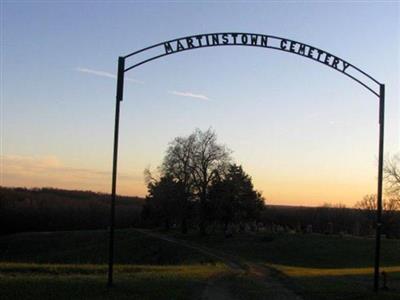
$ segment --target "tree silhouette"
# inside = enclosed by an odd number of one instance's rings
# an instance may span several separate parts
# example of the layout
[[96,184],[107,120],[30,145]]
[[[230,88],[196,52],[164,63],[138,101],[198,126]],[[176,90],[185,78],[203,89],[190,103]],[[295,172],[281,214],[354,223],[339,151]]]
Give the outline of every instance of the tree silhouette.
[[172,223],[174,223],[179,215],[180,203],[184,195],[184,187],[180,182],[176,182],[172,176],[167,175],[161,177],[158,181],[154,180],[148,183],[148,195],[146,198],[146,202],[143,209],[143,214],[145,218],[151,218],[156,221],[157,225],[163,224],[165,229],[169,230]]
[[249,175],[244,172],[242,167],[231,163],[230,150],[218,143],[215,132],[210,129],[203,131],[197,129],[187,137],[177,137],[169,145],[160,169],[160,179],[154,179],[149,170],[145,171],[149,193],[143,212],[143,216],[157,218],[159,224],[162,220],[167,230],[172,222],[180,222],[182,232],[187,233],[189,219],[195,215],[201,235],[206,233],[207,222],[211,220],[224,224],[226,228],[229,223],[249,222],[257,219],[264,205],[261,194],[255,191]]
[[218,176],[226,172],[230,159],[230,151],[224,146],[217,143],[217,135],[210,129],[204,132],[198,129],[194,133],[195,138],[194,147],[194,151],[192,157],[192,162],[190,166],[193,183],[193,191],[199,200],[199,228],[202,235],[206,233],[207,210],[208,206],[207,203],[209,199],[209,190],[213,182]]
[[216,177],[212,185],[210,192],[211,207],[213,208],[217,220],[223,223],[226,232],[230,223],[243,223],[257,220],[260,216],[265,204],[262,195],[254,189],[250,176],[244,172],[242,166],[233,164],[230,165],[225,175]]
[[391,198],[396,199],[399,203],[400,201],[400,154],[397,154],[386,160],[385,163],[384,169],[386,188],[386,194],[390,196]]
[[173,142],[171,142],[169,146],[161,168],[164,176],[169,176],[179,183],[183,189],[181,197],[179,198],[181,227],[182,233],[187,233],[188,227],[188,221],[191,209],[191,201],[193,198],[192,194],[193,188],[192,170],[193,160],[193,156],[195,152],[196,142],[196,134],[192,134],[187,137],[176,137]]

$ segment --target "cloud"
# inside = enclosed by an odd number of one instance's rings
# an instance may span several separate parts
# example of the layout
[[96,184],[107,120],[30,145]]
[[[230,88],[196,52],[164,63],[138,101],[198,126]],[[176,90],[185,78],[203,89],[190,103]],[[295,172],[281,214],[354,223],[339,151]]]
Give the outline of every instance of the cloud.
[[[104,71],[91,69],[87,68],[77,67],[75,70],[81,73],[84,73],[107,78],[117,79],[117,77],[115,74]],[[182,97],[186,97],[193,98],[201,100],[209,100],[211,99],[207,96],[202,94],[198,94],[190,92],[178,91],[168,91],[168,93],[174,95]],[[144,84],[144,82],[136,79],[130,78],[125,76],[125,80],[129,82],[137,83],[138,84]]]
[[[111,180],[111,170],[106,171],[95,169],[79,168],[67,166],[59,159],[55,155],[43,156],[2,155],[0,158],[2,165],[2,173],[0,185],[11,186],[40,187],[54,187],[78,189],[108,192]],[[134,194],[142,194],[144,180],[140,171],[140,175],[130,173],[118,172],[118,181],[119,191],[130,194],[135,190]]]
[[169,94],[172,94],[177,96],[186,97],[194,98],[202,100],[210,100],[206,95],[191,93],[193,92],[188,92],[172,91],[168,91]]
[[[90,69],[86,68],[79,67],[75,69],[75,70],[82,73],[85,73],[102,77],[112,78],[113,79],[117,79],[117,77],[115,74],[103,71]],[[126,81],[135,83],[140,84],[144,84],[144,82],[136,79],[130,78],[125,76],[125,78],[124,78]]]

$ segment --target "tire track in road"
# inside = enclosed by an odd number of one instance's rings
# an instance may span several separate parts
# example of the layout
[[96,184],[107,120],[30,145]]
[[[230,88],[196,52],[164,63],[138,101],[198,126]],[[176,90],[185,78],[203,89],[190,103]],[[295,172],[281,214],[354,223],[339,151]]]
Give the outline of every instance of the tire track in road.
[[[133,229],[140,233],[172,243],[197,251],[212,258],[220,260],[229,267],[232,271],[244,274],[250,277],[251,279],[261,283],[270,291],[271,291],[265,299],[276,300],[302,300],[302,297],[297,294],[289,288],[275,275],[276,271],[262,264],[250,262],[243,262],[238,258],[220,251],[182,240],[178,239],[148,230],[142,229]],[[203,292],[201,299],[204,300],[233,300],[238,299],[229,291],[229,287],[220,280],[220,278],[212,278],[208,283]]]

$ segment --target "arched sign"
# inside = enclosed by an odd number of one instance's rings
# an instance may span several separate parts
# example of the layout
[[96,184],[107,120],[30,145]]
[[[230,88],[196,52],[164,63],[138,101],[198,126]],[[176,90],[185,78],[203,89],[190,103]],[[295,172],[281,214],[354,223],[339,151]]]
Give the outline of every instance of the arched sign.
[[252,33],[230,32],[214,33],[192,35],[158,43],[123,56],[124,59],[132,58],[141,54],[147,52],[149,57],[140,57],[130,66],[124,69],[125,72],[151,61],[165,56],[185,51],[202,48],[224,46],[245,46],[266,48],[288,52],[302,56],[323,64],[332,68],[355,80],[379,97],[379,88],[380,82],[360,69],[343,59],[319,48],[303,43],[286,38],[262,34]]
[[[257,47],[283,51],[301,56],[323,64],[335,70],[352,79],[367,89],[379,98],[379,157],[378,168],[377,201],[376,242],[375,257],[374,280],[374,290],[378,291],[379,280],[380,246],[382,203],[383,159],[384,129],[384,110],[385,86],[367,73],[345,60],[329,52],[313,46],[286,38],[269,35],[254,33],[232,32],[224,32],[220,33],[208,33],[182,37],[158,43],[136,51],[124,56],[120,56],[118,60],[118,68],[116,102],[113,161],[112,188],[110,225],[108,285],[112,286],[113,280],[114,227],[118,147],[119,122],[120,104],[123,98],[124,74],[128,71],[151,61],[167,56],[185,51],[210,47],[229,46],[234,46]],[[131,65],[125,68],[127,62]]]

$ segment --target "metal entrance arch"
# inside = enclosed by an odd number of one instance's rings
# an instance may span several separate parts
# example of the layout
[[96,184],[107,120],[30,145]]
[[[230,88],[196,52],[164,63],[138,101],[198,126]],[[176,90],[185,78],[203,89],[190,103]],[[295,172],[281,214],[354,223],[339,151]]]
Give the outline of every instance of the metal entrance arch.
[[[285,38],[269,35],[254,33],[232,32],[222,32],[218,33],[208,33],[182,37],[155,44],[131,53],[127,55],[119,57],[118,64],[114,140],[112,177],[112,188],[110,222],[108,283],[108,287],[113,285],[114,239],[114,231],[115,211],[117,168],[118,146],[120,103],[123,99],[124,75],[126,72],[148,62],[173,54],[184,51],[210,47],[229,46],[245,46],[258,47],[282,51],[302,56],[325,65],[337,71],[350,78],[367,89],[372,93],[379,98],[379,141],[377,195],[376,228],[376,237],[374,271],[374,290],[378,292],[379,284],[380,252],[380,240],[382,224],[382,194],[383,172],[384,126],[384,119],[385,85],[357,67],[343,59],[328,52],[304,43]],[[125,67],[127,61],[137,58],[129,67]]]

